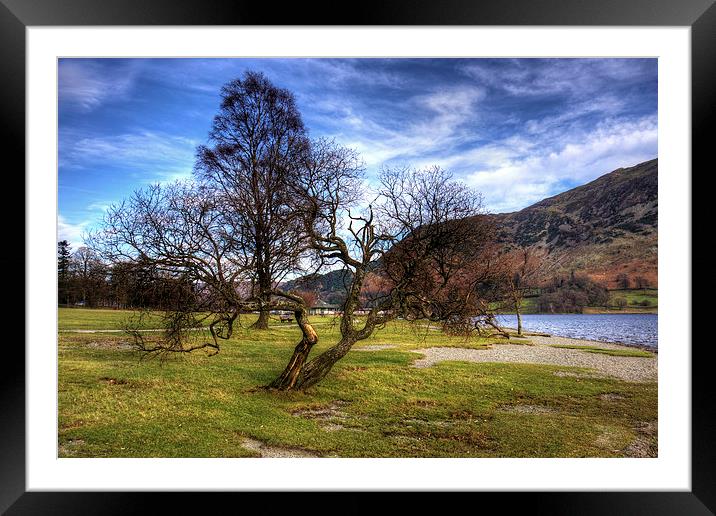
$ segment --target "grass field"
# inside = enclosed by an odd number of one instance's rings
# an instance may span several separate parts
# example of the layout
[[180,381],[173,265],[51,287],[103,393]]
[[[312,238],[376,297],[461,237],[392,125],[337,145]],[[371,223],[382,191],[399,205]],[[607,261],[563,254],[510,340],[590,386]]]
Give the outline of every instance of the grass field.
[[[115,330],[124,328],[126,323],[130,321],[136,320],[138,314],[134,311],[128,310],[96,309],[72,308],[58,308],[58,330],[62,331],[74,329],[89,330]],[[159,316],[150,316],[143,318],[144,323],[142,326],[146,328],[158,327],[161,321]]]
[[[258,456],[260,452],[249,443],[259,441],[268,449],[328,457],[590,457],[630,456],[638,447],[656,450],[657,383],[631,383],[593,377],[570,367],[488,363],[444,362],[421,370],[410,365],[419,355],[410,351],[430,346],[487,347],[499,342],[446,336],[434,329],[415,328],[400,320],[377,332],[342,359],[323,382],[303,393],[276,393],[256,388],[271,381],[284,367],[300,334],[295,327],[275,322],[266,333],[241,328],[216,356],[208,357],[201,352],[164,361],[140,359],[121,334],[63,332],[59,336],[58,444],[60,457],[231,457]],[[68,309],[59,311],[60,329],[119,329],[124,313],[100,310]],[[321,339],[315,351],[323,350],[338,339],[337,327],[330,318],[312,318]],[[393,345],[393,349],[357,351],[360,346]]]

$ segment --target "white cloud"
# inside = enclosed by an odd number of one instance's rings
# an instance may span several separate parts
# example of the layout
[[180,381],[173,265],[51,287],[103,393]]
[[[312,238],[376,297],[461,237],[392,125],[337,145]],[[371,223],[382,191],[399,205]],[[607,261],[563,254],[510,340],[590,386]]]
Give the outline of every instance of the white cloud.
[[111,206],[111,202],[92,202],[87,206],[87,210],[91,211],[102,212],[106,212],[107,209]]
[[[455,168],[462,168],[466,171],[464,177],[467,183],[483,192],[490,211],[497,212],[518,210],[562,190],[561,183],[583,184],[620,167],[628,167],[653,158],[657,155],[657,125],[655,116],[631,122],[606,121],[587,134],[573,136],[554,150],[543,152],[521,153],[507,142],[487,149],[478,149],[472,153],[468,153],[452,163]],[[470,169],[466,161],[472,158],[479,159],[482,151],[482,165]]]
[[143,177],[138,178],[141,183],[145,184],[168,183],[172,183],[176,181],[182,181],[192,179],[193,172],[191,167],[180,167],[173,170],[159,170]]
[[149,131],[140,131],[121,135],[73,139],[71,135],[65,134],[62,138],[60,161],[60,166],[101,171],[110,168],[124,169],[141,183],[165,182],[177,179],[190,177],[193,166],[197,141],[184,137]]
[[89,112],[106,102],[126,98],[134,82],[136,75],[136,67],[129,63],[124,66],[110,69],[86,60],[62,59],[58,71],[58,92],[60,104],[67,104],[75,107],[82,112]]
[[[368,115],[359,114],[359,110],[345,103],[331,102],[320,106],[327,109],[324,121],[341,128],[341,133],[335,138],[343,144],[356,149],[361,155],[369,167],[376,167],[391,160],[397,159],[414,161],[427,154],[448,152],[465,141],[466,135],[464,128],[465,123],[474,123],[478,118],[477,106],[484,95],[483,91],[472,86],[462,86],[434,91],[428,94],[414,96],[405,102],[415,119],[402,125],[398,123],[390,124],[396,128],[389,127],[385,120],[377,120]],[[473,130],[469,135],[473,139],[476,135]],[[382,112],[374,116],[386,116]]]
[[[603,95],[587,101],[573,103],[570,109],[552,116],[535,119],[524,125],[522,133],[484,143],[479,139],[490,135],[479,135],[480,119],[479,107],[484,95],[483,90],[470,86],[445,89],[410,98],[406,104],[421,114],[412,121],[394,129],[367,110],[362,110],[347,103],[324,100],[321,108],[331,112],[334,124],[342,127],[342,132],[337,138],[342,144],[355,148],[365,160],[369,171],[390,162],[420,167],[438,164],[482,192],[488,209],[494,213],[517,210],[564,190],[566,184],[582,184],[617,168],[628,166],[653,158],[657,155],[657,115],[631,120],[615,117],[623,108],[624,100]],[[594,114],[601,115],[602,122],[586,131],[584,127]]]
[[344,85],[367,84],[374,86],[400,87],[407,82],[407,78],[399,74],[386,69],[361,66],[360,60],[342,59],[313,59],[309,60],[292,60],[288,62],[284,61],[280,64],[291,66],[294,73],[302,74],[307,77],[320,77],[324,86],[326,82],[339,87]]
[[68,148],[64,150],[64,159],[70,164],[76,165],[85,162],[93,162],[100,161],[117,162],[129,165],[165,163],[192,163],[197,142],[189,138],[148,131],[140,131],[136,133],[129,133],[111,136],[83,138],[73,142],[64,141]]
[[590,59],[541,59],[537,60],[523,59],[502,60],[498,65],[494,61],[486,62],[476,61],[461,67],[463,73],[482,84],[488,85],[512,95],[523,96],[563,94],[580,98],[592,98],[595,92],[603,91],[605,85],[628,82],[641,79],[642,74],[650,73],[648,59],[641,62],[624,59]]
[[87,230],[90,224],[91,223],[87,221],[75,224],[69,223],[62,215],[58,214],[57,221],[57,241],[68,240],[73,251],[84,245],[83,235]]

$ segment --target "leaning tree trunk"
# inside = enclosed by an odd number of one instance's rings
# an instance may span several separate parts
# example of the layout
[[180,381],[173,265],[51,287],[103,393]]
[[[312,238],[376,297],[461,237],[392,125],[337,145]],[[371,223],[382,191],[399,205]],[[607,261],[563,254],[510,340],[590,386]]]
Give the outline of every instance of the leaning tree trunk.
[[347,299],[343,307],[343,314],[341,320],[341,339],[338,343],[310,361],[306,362],[310,349],[319,340],[312,327],[307,321],[305,308],[296,311],[296,317],[303,334],[302,340],[296,347],[293,355],[288,365],[281,375],[267,387],[285,390],[303,390],[316,384],[326,377],[336,363],[347,354],[356,342],[369,337],[375,328],[375,315],[369,316],[362,330],[356,331],[353,327],[353,313],[358,304],[360,290],[365,276],[365,270],[357,269],[355,273]]
[[[283,388],[287,390],[304,390],[316,384],[325,378],[332,369],[334,365],[348,353],[356,342],[366,339],[372,334],[375,327],[374,321],[368,321],[362,330],[357,331],[352,329],[352,321],[343,326],[341,340],[335,345],[308,362],[304,364],[308,351],[299,354],[303,360],[292,370],[295,379],[289,387],[282,387],[278,385],[286,385],[280,381],[288,372],[302,348],[303,341],[307,338],[304,330],[304,340],[297,346],[289,366],[279,378],[268,387]],[[301,368],[296,374],[296,368]],[[308,325],[311,331],[313,329]]]
[[271,383],[267,387],[271,389],[286,390],[303,390],[316,384],[326,377],[336,363],[347,354],[355,343],[363,339],[353,332],[349,336],[345,336],[334,346],[322,353],[306,364],[306,360],[312,347],[318,340],[316,332],[308,322],[306,316],[297,310],[296,316],[303,333],[302,339],[296,347],[292,357],[284,371]]
[[323,353],[305,365],[297,383],[296,388],[302,390],[310,387],[316,384],[326,377],[336,363],[348,353],[357,340],[355,337],[343,337],[336,345]]
[[305,309],[295,310],[295,316],[298,324],[302,332],[302,338],[295,348],[292,356],[288,364],[282,373],[270,384],[266,387],[281,390],[293,390],[298,389],[301,385],[302,371],[307,358],[312,348],[318,342],[318,335],[308,321]]

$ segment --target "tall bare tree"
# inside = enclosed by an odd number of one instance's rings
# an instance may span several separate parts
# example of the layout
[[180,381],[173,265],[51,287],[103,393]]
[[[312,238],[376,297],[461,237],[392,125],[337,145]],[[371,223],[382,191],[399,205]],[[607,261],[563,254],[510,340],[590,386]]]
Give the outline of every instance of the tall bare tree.
[[300,226],[290,207],[290,183],[300,173],[309,147],[305,129],[292,92],[274,86],[262,73],[246,72],[242,78],[230,82],[222,88],[220,110],[214,119],[207,146],[200,146],[197,151],[196,175],[224,212],[223,221],[234,235],[239,235],[245,250],[253,256],[254,275],[250,280],[260,304],[260,315],[254,326],[260,329],[268,329],[268,307],[271,289],[288,273],[296,268],[301,235]]

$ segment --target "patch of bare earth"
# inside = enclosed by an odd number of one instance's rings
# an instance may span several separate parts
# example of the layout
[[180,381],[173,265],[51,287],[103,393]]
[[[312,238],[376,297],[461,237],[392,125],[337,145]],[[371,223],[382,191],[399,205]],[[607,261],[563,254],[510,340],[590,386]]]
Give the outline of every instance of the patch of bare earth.
[[620,433],[615,428],[606,426],[600,426],[600,432],[594,440],[594,445],[600,448],[600,449],[609,450],[614,453],[619,453],[618,444],[616,444],[620,438]]
[[546,414],[553,413],[556,411],[552,408],[547,406],[540,405],[526,404],[519,404],[517,405],[505,405],[498,407],[498,410],[509,413],[530,414]]
[[59,444],[58,451],[58,457],[72,457],[77,455],[77,449],[85,444],[85,441],[81,439],[69,439],[64,442]]
[[656,439],[657,435],[657,426],[656,422],[639,422],[635,428],[637,435],[633,441],[625,448],[624,453],[627,457],[649,458],[658,456],[658,447]]
[[444,420],[433,421],[424,419],[414,418],[409,418],[402,421],[406,424],[413,425],[422,425],[440,427],[451,427],[456,425],[456,422],[450,421],[442,421]]
[[74,421],[66,423],[59,425],[59,429],[64,431],[65,430],[69,430],[79,428],[83,426],[85,421],[79,420],[78,421]]
[[126,341],[117,340],[111,339],[106,340],[92,341],[88,341],[83,344],[87,347],[97,349],[127,350],[133,349],[133,345]]
[[626,397],[618,393],[604,393],[599,395],[599,398],[605,401],[616,401],[624,399]]
[[348,417],[348,415],[340,409],[350,404],[343,400],[335,400],[329,404],[319,406],[302,408],[291,411],[292,416],[302,417],[310,419],[318,420],[322,429],[326,431],[337,431],[345,428],[344,424]]
[[305,449],[285,447],[271,446],[261,441],[250,438],[243,438],[242,443],[241,443],[244,448],[259,453],[261,458],[310,458],[321,457],[316,453]]

